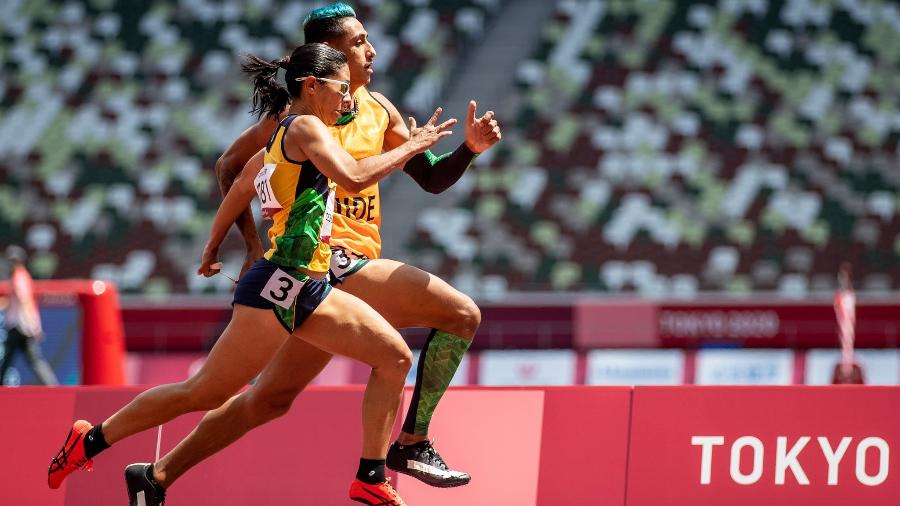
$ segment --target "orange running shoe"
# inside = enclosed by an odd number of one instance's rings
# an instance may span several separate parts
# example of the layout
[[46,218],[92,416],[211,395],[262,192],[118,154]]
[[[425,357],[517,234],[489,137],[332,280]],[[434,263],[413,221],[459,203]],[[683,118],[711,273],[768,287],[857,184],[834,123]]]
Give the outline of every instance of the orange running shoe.
[[369,484],[357,479],[352,482],[350,487],[349,494],[351,500],[363,503],[372,506],[408,506],[390,484],[390,477],[386,481],[378,484]]
[[94,427],[88,421],[78,420],[73,425],[62,448],[52,460],[48,470],[48,484],[51,489],[58,489],[66,477],[74,471],[82,468],[88,471],[92,470],[92,461],[86,457],[83,441],[84,436]]

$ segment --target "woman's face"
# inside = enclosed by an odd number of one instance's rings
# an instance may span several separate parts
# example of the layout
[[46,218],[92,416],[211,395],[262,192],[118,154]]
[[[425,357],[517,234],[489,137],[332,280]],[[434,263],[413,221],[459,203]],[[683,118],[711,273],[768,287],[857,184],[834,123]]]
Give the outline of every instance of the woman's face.
[[352,105],[352,97],[349,92],[350,75],[348,66],[345,64],[334,74],[322,79],[317,79],[315,83],[316,109],[316,115],[327,125],[334,125],[343,112],[350,109]]

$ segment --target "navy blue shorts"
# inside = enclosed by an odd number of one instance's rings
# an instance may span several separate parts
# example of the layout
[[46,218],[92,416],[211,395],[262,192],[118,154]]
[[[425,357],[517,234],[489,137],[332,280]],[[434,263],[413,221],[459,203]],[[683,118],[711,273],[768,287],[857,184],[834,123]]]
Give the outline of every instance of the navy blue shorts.
[[316,280],[292,268],[280,266],[264,258],[257,261],[240,279],[235,292],[232,305],[237,304],[263,309],[272,309],[278,320],[288,332],[292,332],[304,322],[306,318],[314,312],[332,289],[326,277],[322,280]]

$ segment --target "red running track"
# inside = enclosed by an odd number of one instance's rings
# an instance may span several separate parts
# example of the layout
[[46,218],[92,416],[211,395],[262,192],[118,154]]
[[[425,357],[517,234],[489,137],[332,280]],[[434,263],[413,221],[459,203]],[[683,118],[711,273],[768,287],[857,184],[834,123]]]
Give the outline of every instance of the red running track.
[[[404,476],[393,477],[399,491],[410,505],[697,505],[896,504],[900,493],[900,388],[894,387],[587,387],[503,388],[469,387],[450,389],[432,422],[432,434],[447,462],[474,475],[470,485],[456,489],[432,489]],[[257,430],[184,476],[169,492],[170,505],[347,505],[346,492],[359,460],[361,387],[312,387],[298,399],[289,415]],[[128,463],[153,459],[157,430],[149,430],[116,445],[96,459],[94,472],[71,475],[61,490],[51,491],[46,487],[46,469],[75,417],[99,421],[139,393],[139,388],[82,387],[58,388],[25,387],[0,389],[0,428],[5,437],[0,504],[58,506],[127,504],[121,472]],[[198,414],[183,417],[163,428],[163,453],[174,446],[200,419]]]

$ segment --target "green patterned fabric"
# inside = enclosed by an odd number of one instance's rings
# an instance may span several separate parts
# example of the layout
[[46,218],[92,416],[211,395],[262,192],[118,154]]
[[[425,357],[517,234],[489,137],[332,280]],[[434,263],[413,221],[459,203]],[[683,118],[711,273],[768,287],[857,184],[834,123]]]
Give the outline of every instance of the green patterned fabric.
[[326,211],[326,204],[329,193],[328,178],[321,174],[312,162],[307,160],[302,163],[294,199],[282,233],[274,239],[275,250],[269,260],[276,264],[297,267],[309,267],[321,245],[320,234]]
[[447,389],[465,354],[472,340],[450,334],[442,331],[434,330],[428,340],[419,358],[417,380],[412,403],[403,427],[404,432],[419,435],[427,435],[432,416],[440,400]]
[[320,242],[319,236],[325,209],[325,198],[313,189],[306,189],[293,203],[283,234],[275,238],[276,250],[270,259],[272,262],[282,265],[296,265],[299,261],[305,268],[312,259]]

